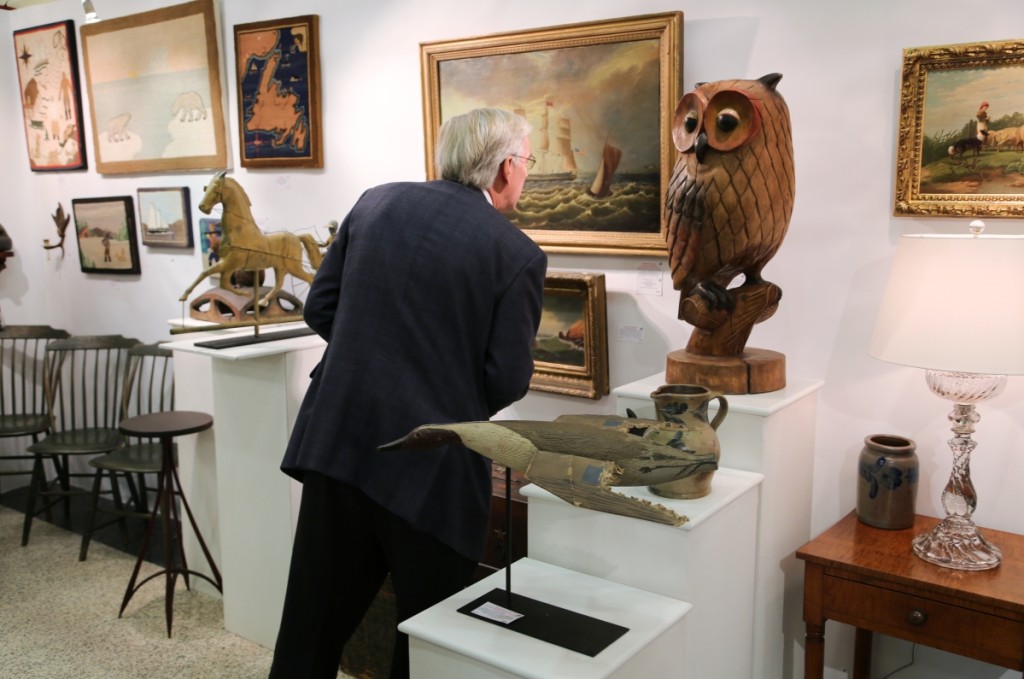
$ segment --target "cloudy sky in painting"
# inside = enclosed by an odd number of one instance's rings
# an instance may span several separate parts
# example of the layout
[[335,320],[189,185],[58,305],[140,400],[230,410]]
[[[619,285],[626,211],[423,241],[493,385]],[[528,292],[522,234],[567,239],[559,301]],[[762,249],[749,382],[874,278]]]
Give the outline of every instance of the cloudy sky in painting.
[[930,71],[926,78],[926,91],[923,127],[925,134],[933,136],[941,132],[959,131],[965,123],[974,120],[981,103],[986,100],[989,104],[988,114],[992,121],[1019,111],[1024,112],[1024,66],[1009,66],[974,69],[964,69],[944,71]]
[[582,173],[595,171],[605,139],[623,151],[620,169],[634,171],[659,164],[659,57],[657,40],[637,41],[448,60],[440,62],[440,100],[442,121],[480,106],[526,110],[528,121],[536,128],[531,138],[532,148],[537,149],[541,114],[549,101],[549,131],[554,134],[560,118],[569,118],[572,126],[572,144],[578,149],[577,162]]

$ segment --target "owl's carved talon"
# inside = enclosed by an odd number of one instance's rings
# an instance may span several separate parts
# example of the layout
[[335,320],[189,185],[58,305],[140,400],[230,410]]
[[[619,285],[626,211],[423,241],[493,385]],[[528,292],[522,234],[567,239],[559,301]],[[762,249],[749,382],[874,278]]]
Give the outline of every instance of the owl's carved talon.
[[698,284],[695,293],[707,300],[708,308],[712,310],[719,310],[732,311],[735,306],[735,300],[728,290],[717,284],[712,281],[706,281]]

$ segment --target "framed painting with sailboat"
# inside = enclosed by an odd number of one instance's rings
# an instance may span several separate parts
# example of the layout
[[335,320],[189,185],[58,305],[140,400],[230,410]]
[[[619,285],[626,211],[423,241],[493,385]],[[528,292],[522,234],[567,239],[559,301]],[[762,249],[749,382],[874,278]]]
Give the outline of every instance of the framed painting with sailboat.
[[193,248],[193,238],[189,202],[189,190],[186,186],[174,188],[138,188],[139,218],[142,244],[149,246],[155,246],[179,248]]
[[604,254],[665,255],[664,198],[671,174],[674,149],[671,139],[671,120],[676,102],[681,64],[682,12],[667,13],[568,25],[457,40],[420,43],[427,177],[437,178],[433,160],[438,131],[444,120],[484,105],[515,111],[531,123],[531,150],[537,161],[530,174],[516,210],[507,216],[547,251]]

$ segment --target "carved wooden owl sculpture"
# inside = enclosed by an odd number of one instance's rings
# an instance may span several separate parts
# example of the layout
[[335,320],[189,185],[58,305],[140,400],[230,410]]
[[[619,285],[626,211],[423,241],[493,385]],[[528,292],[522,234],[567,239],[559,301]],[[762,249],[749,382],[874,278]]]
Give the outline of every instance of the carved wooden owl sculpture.
[[[730,80],[704,83],[679,99],[671,132],[679,154],[666,196],[667,244],[674,288],[681,292],[679,318],[696,326],[687,350],[693,354],[711,356],[741,355],[753,324],[773,315],[782,291],[762,278],[761,271],[781,246],[791,216],[795,191],[794,163],[788,107],[776,90],[782,74],[770,74],[756,80]],[[728,286],[740,273],[745,277],[742,285],[729,291]]]
[[[666,197],[667,239],[673,287],[680,292],[679,317],[695,327],[685,350],[669,353],[669,382],[696,382],[730,393],[770,391],[785,385],[784,355],[759,349],[743,350],[754,326],[774,314],[783,291],[761,278],[761,271],[781,245],[793,211],[795,184],[790,112],[775,88],[782,74],[771,74],[757,80],[726,80],[701,84],[679,99],[671,133],[679,154]],[[738,288],[727,289],[740,272],[744,280]],[[722,356],[734,359],[732,364],[723,364]]]

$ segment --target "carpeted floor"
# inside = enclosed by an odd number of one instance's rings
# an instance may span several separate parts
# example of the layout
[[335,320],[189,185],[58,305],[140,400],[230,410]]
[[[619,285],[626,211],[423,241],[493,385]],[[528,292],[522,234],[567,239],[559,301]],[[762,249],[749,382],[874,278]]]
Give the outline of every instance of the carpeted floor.
[[[224,630],[221,599],[186,590],[180,578],[175,592],[173,637],[167,638],[162,579],[147,584],[137,592],[120,620],[116,615],[135,560],[134,556],[94,541],[86,562],[78,562],[80,536],[43,521],[35,521],[28,547],[20,547],[23,513],[0,505],[0,679],[241,679],[266,677],[272,656],[269,650]],[[141,576],[157,571],[157,565],[145,562]]]

